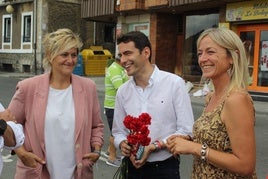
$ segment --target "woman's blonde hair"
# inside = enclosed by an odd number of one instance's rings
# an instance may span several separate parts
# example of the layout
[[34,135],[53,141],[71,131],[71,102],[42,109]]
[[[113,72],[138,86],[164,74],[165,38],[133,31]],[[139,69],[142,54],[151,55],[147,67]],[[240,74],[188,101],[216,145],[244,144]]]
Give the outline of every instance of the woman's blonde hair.
[[240,38],[236,33],[231,30],[224,28],[210,28],[201,33],[197,41],[197,47],[198,49],[200,45],[200,41],[205,37],[208,36],[213,41],[220,46],[226,49],[228,55],[230,55],[233,60],[233,63],[229,72],[231,80],[228,88],[228,92],[235,88],[241,88],[246,89],[248,86],[248,80],[249,76],[247,58],[245,51],[245,48]]
[[83,45],[79,36],[69,29],[65,28],[61,29],[58,29],[58,30],[48,34],[44,37],[43,44],[44,49],[43,68],[47,71],[49,71],[51,67],[51,63],[55,58],[55,57],[63,52],[70,50],[72,48],[77,48],[78,52],[82,46]]

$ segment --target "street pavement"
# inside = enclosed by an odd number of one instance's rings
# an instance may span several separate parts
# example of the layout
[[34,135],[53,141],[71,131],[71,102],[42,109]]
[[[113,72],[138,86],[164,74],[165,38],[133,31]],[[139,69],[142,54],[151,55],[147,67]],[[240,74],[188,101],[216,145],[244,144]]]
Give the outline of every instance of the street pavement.
[[[256,109],[256,114],[268,115],[268,107],[267,102],[261,101],[254,101],[255,111]],[[30,77],[34,76],[33,74],[29,73],[23,73],[5,72],[0,72],[0,77],[18,78],[22,78],[21,79]],[[104,92],[104,76],[87,76],[95,82],[97,86],[97,90],[100,92]],[[201,88],[195,88],[190,91],[190,95],[192,103],[192,104],[197,105],[204,105],[204,97],[194,97],[192,94]]]
[[[268,122],[268,107],[267,102],[259,101],[254,101],[254,105],[256,110],[256,116],[257,120],[256,127],[257,156],[257,165],[256,165],[258,177],[262,179],[263,178],[268,177],[268,145],[268,134],[267,130]],[[106,165],[105,162],[107,159],[103,154],[97,163],[94,167],[94,179],[105,179],[112,178],[113,174],[115,173],[117,168]],[[14,170],[15,161],[12,162],[12,160],[16,160],[16,158],[9,156],[8,152],[4,151],[4,159],[5,161],[3,174],[4,176],[1,176],[0,179],[11,178],[6,176],[14,176]],[[195,119],[199,116],[202,111],[204,104],[204,97],[194,97],[192,94],[201,87],[195,88],[190,91],[190,95],[194,113]],[[181,156],[181,178],[186,179],[190,177],[191,168],[192,162],[192,156],[183,155],[185,156]],[[100,105],[103,106],[104,92],[104,76],[89,76],[89,78],[95,81],[99,95]],[[0,77],[12,78],[16,78],[21,80],[35,75],[26,73],[12,73],[0,72]],[[108,139],[110,133],[108,128],[109,127],[105,127],[105,139]],[[106,151],[108,146],[108,142],[105,142],[102,153]],[[10,84],[6,83],[5,87],[7,84],[8,88],[15,88],[14,84]],[[107,126],[107,121],[103,113],[102,115],[104,120],[105,126]],[[7,91],[0,93],[1,94],[6,96]],[[0,89],[2,90],[1,86],[5,84],[0,84]],[[7,102],[3,105],[7,106]],[[0,96],[1,101],[3,96]]]

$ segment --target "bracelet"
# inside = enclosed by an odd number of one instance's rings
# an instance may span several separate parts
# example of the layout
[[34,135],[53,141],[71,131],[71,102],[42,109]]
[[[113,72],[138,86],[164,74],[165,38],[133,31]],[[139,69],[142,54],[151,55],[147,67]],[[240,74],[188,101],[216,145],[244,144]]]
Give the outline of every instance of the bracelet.
[[159,150],[158,144],[155,142],[153,144],[155,147],[155,152]]
[[208,155],[208,151],[207,148],[208,150],[208,145],[205,143],[203,143],[201,147],[201,149],[200,153],[201,159],[202,161],[206,161],[207,155]]
[[157,140],[154,142],[153,143],[156,149],[155,148],[155,152],[160,150],[162,147],[160,141]]
[[207,148],[206,157],[206,161],[208,161],[208,156],[210,149],[211,148]]
[[100,156],[101,155],[101,151],[99,150],[94,150],[93,153],[95,153],[99,155]]

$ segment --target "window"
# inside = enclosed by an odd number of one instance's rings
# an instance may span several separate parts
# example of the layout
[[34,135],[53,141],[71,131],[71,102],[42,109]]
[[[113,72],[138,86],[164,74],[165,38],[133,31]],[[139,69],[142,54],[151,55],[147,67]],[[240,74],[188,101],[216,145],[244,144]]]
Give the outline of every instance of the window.
[[4,21],[3,19],[4,25],[3,29],[4,35],[3,33],[4,37],[3,36],[4,43],[10,43],[11,41],[11,16],[5,16],[3,17]]
[[22,42],[24,43],[28,43],[32,41],[31,38],[32,40],[32,14],[30,13],[26,13],[22,14]]
[[113,43],[115,41],[114,34],[114,26],[105,25],[104,30],[104,40],[105,42],[109,42]]
[[259,56],[259,60],[258,77],[258,81],[257,85],[259,86],[266,87],[268,86],[268,58],[267,60],[268,54],[268,30],[261,30],[260,33],[260,41]]
[[31,42],[31,16],[29,15],[25,16],[24,17],[24,22],[23,26],[24,24],[23,31],[23,42]]
[[184,52],[183,70],[184,76],[190,77],[190,79],[195,81],[200,79],[198,78],[202,76],[202,72],[198,64],[197,51],[196,42],[200,34],[206,29],[212,27],[217,27],[219,22],[219,14],[215,13],[216,14],[211,13],[213,14],[207,14],[201,15],[203,14],[197,15],[192,15],[186,16],[186,29],[185,33]]

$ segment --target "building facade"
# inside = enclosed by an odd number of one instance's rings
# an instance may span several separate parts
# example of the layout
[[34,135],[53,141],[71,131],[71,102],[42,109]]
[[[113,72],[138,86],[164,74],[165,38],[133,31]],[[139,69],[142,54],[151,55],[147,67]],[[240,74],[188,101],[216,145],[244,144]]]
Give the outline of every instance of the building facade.
[[158,65],[160,69],[180,75],[185,79],[196,83],[200,82],[202,74],[198,64],[196,53],[196,41],[200,33],[207,28],[223,26],[231,29],[237,33],[243,41],[248,52],[248,60],[250,75],[251,76],[249,89],[251,93],[266,96],[268,95],[268,52],[266,47],[268,46],[268,4],[267,0],[251,0],[247,1],[241,0],[130,0],[4,0],[0,1],[0,30],[2,35],[0,38],[0,70],[38,73],[42,73],[42,39],[45,34],[60,28],[68,27],[80,35],[84,43],[83,49],[88,48],[92,45],[100,45],[107,49],[116,57],[116,38],[119,34],[134,30],[138,30],[144,32],[149,38],[152,43],[152,62]]
[[[152,61],[159,66],[159,68],[179,75],[193,82],[200,82],[202,74],[198,64],[196,52],[196,41],[200,33],[204,30],[211,27],[224,27],[232,29],[240,36],[248,50],[249,58],[244,60],[248,60],[251,78],[249,79],[250,83],[249,89],[252,93],[267,96],[268,90],[268,50],[266,50],[268,39],[268,4],[267,0],[254,0],[250,1],[236,0],[136,0],[115,0],[112,4],[110,0],[82,0],[81,3],[82,18],[86,18],[93,21],[104,21],[108,22],[112,19],[116,24],[116,34],[124,33],[129,31],[136,30],[144,32],[149,38],[152,43]],[[89,11],[93,8],[96,11]]]
[[0,38],[0,67],[1,71],[31,72],[37,74],[42,73],[42,42],[43,36],[47,33],[58,29],[59,28],[69,28],[78,34],[82,34],[82,39],[87,38],[80,32],[87,24],[91,24],[82,20],[80,15],[81,9],[81,5],[80,0],[2,0],[0,3],[0,23],[1,27],[0,30],[2,35]]

